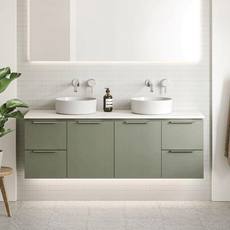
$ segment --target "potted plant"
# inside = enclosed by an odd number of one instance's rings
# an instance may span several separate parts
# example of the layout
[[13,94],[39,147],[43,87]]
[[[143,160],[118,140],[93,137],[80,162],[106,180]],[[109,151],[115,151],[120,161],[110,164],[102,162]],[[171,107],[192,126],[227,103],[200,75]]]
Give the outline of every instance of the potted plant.
[[[23,117],[22,113],[18,110],[16,110],[17,107],[21,107],[28,108],[28,105],[17,99],[13,99],[9,100],[0,107],[0,138],[13,131],[15,130],[9,129],[5,130],[5,128],[4,127],[9,118],[23,118]],[[2,93],[8,86],[11,82],[19,77],[20,77],[21,74],[19,73],[11,73],[11,71],[9,67],[4,68],[0,69],[0,93]],[[3,154],[3,150],[0,149],[0,169],[1,167]]]

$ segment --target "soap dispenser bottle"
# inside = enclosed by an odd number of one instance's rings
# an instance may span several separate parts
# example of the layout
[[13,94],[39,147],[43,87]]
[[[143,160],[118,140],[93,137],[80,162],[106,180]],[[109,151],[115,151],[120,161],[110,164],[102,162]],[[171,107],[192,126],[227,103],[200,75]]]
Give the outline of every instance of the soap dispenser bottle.
[[110,95],[110,91],[109,88],[104,88],[106,89],[106,93],[103,98],[103,108],[104,112],[111,112],[113,109],[113,98],[111,94]]

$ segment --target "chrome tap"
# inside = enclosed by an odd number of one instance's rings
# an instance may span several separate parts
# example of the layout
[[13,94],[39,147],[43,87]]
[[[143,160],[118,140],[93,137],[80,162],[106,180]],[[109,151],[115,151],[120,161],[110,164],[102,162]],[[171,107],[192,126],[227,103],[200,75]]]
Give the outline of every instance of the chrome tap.
[[80,80],[78,79],[74,79],[72,80],[72,84],[74,87],[74,92],[77,92],[77,87],[81,86],[80,85]]
[[167,87],[168,87],[170,83],[168,79],[163,79],[163,81],[162,79],[160,83],[163,88],[165,88],[165,95],[167,92]]
[[89,79],[87,82],[87,84],[90,88],[91,86],[91,94],[93,94],[93,88],[96,84],[96,83],[95,79]]
[[145,84],[147,87],[150,87],[150,92],[153,92],[153,81],[150,79],[146,79]]

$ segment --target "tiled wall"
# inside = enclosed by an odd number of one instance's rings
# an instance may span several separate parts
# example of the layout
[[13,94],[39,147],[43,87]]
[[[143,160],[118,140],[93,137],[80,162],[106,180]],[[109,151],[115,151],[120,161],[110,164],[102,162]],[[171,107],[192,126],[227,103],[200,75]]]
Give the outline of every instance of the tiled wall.
[[[168,89],[168,96],[172,96],[174,101],[173,110],[199,110],[205,115],[204,136],[204,164],[205,172],[204,179],[181,180],[143,179],[139,180],[135,179],[130,180],[108,179],[83,180],[78,179],[54,180],[40,180],[24,179],[24,154],[23,150],[24,138],[23,121],[19,121],[17,125],[17,156],[18,178],[18,200],[211,200],[211,157],[210,146],[211,94],[211,61],[210,57],[211,51],[211,0],[201,0],[201,59],[199,63],[157,63],[153,64],[111,63],[90,64],[66,63],[32,63],[28,61],[28,20],[27,16],[28,10],[28,5],[27,0],[18,0],[18,70],[22,75],[18,81],[18,97],[30,105],[30,109],[54,109],[54,98],[62,96],[90,95],[90,90],[86,85],[86,80],[93,78],[98,82],[94,90],[94,95],[98,100],[98,109],[102,110],[102,98],[105,92],[104,88],[109,87],[114,98],[115,109],[130,109],[130,98],[137,95],[151,96],[161,95],[159,81],[167,77],[171,83]],[[78,93],[74,93],[71,81],[74,78],[79,78],[82,82]],[[150,93],[149,89],[144,84],[145,79],[150,78],[155,80],[154,93]]]

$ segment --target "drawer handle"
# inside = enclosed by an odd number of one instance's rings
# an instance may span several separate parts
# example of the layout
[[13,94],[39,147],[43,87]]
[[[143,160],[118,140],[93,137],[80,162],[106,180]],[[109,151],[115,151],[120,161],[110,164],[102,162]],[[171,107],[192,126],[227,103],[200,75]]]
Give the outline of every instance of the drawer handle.
[[57,153],[59,151],[34,151],[36,150],[32,151],[34,153]]
[[171,150],[168,152],[175,153],[193,153],[194,150],[192,149],[174,149],[176,150]]
[[193,121],[171,121],[168,123],[173,124],[191,124],[195,122]]
[[88,121],[84,122],[85,121],[80,121],[76,123],[81,124],[100,124],[103,122],[101,121],[91,121],[93,122]]
[[57,124],[59,122],[31,122],[34,124]]
[[148,124],[149,122],[150,121],[141,122],[137,122],[129,121],[125,121],[126,124]]

